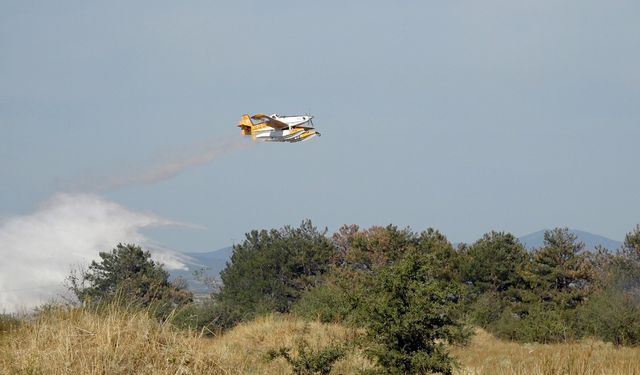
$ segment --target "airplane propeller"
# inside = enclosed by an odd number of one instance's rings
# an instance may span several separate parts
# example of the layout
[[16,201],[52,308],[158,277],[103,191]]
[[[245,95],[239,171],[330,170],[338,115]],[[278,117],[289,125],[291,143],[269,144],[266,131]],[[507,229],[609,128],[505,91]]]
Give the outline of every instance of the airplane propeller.
[[313,128],[314,126],[312,119],[313,117],[314,116],[310,115],[310,112],[306,112],[305,115],[306,116],[309,118],[309,126],[310,124]]

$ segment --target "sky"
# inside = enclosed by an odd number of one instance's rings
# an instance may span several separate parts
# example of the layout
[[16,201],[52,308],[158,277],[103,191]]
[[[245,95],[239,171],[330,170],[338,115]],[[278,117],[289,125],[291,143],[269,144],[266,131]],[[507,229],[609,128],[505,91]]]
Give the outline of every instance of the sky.
[[[568,226],[620,240],[640,222],[640,180],[637,145],[640,134],[640,7],[638,1],[545,0],[312,2],[308,1],[165,1],[55,2],[5,0],[0,3],[0,245],[6,275],[16,262],[39,258],[55,247],[54,254],[73,253],[67,261],[81,262],[124,241],[136,241],[151,248],[187,252],[212,251],[241,241],[249,230],[299,224],[304,218],[333,232],[343,224],[408,226],[418,231],[434,226],[455,242],[471,242],[492,229],[523,235],[545,228]],[[243,113],[312,114],[322,137],[298,144],[257,144],[242,139],[236,124]],[[57,221],[49,218],[56,209],[69,214]],[[21,289],[23,285],[9,285],[5,276],[0,289]],[[84,242],[72,240],[80,233],[92,238]],[[8,253],[21,254],[8,263]]]

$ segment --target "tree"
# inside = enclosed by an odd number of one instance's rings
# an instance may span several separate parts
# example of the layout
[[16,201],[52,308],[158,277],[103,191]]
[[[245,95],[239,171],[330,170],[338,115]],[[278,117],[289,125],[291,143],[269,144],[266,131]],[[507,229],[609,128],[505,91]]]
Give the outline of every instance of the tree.
[[382,270],[376,275],[374,285],[361,305],[362,325],[368,329],[366,334],[368,345],[365,352],[381,366],[376,372],[392,374],[420,374],[428,372],[452,373],[453,359],[448,355],[445,343],[459,342],[465,339],[464,328],[457,318],[458,312],[457,297],[460,293],[459,286],[455,283],[446,282],[435,277],[437,272],[430,256],[415,250],[410,250],[394,265]]
[[321,232],[306,219],[298,229],[287,226],[281,229],[254,231],[247,233],[244,242],[235,246],[231,260],[221,274],[222,288],[215,296],[218,302],[232,307],[239,317],[250,318],[260,313],[273,311],[278,312],[288,312],[292,304],[300,298],[302,292],[319,284],[322,275],[328,271],[334,251],[331,243],[325,235],[326,231]]
[[303,317],[321,320],[327,322],[338,322],[349,323],[354,321],[358,306],[365,299],[375,281],[376,275],[383,270],[394,265],[409,252],[416,251],[429,259],[435,278],[445,281],[459,283],[459,256],[445,236],[435,229],[430,228],[418,234],[408,228],[400,229],[393,225],[382,227],[377,225],[361,231],[356,225],[344,225],[332,237],[334,255],[330,272],[322,278],[322,285],[307,292],[296,306],[295,312]]
[[152,260],[150,253],[133,244],[119,244],[110,252],[99,252],[100,262],[92,261],[87,270],[69,275],[70,288],[82,303],[95,303],[110,302],[119,295],[130,302],[146,306],[156,303],[162,303],[172,305],[182,305],[192,300],[192,293],[183,288],[174,286],[168,281],[169,274],[163,269],[162,265]]
[[399,229],[392,224],[385,227],[373,226],[365,230],[359,230],[358,225],[342,226],[339,231],[333,235],[332,240],[336,250],[335,264],[339,266],[372,273],[379,269],[390,265],[400,258],[407,249],[411,247],[415,248],[418,244],[418,237],[409,229]]
[[491,231],[483,235],[483,237],[468,247],[462,249],[463,259],[461,268],[462,278],[465,284],[470,286],[471,290],[469,302],[470,314],[475,323],[491,331],[495,334],[503,327],[496,327],[496,322],[502,323],[504,319],[510,320],[527,314],[525,301],[532,298],[528,290],[527,275],[527,268],[529,264],[529,255],[516,237],[509,233]]
[[636,259],[640,259],[640,225],[636,225],[636,227],[629,233],[625,236],[625,240],[623,246],[623,251],[631,255],[635,255]]
[[434,276],[441,280],[446,281],[460,283],[462,282],[460,271],[462,259],[460,252],[456,251],[453,246],[444,235],[437,230],[432,228],[428,228],[417,236],[417,243],[416,247],[418,251],[429,256],[435,273]]
[[483,237],[470,246],[466,254],[464,265],[464,281],[474,286],[477,291],[481,293],[488,291],[497,292],[503,292],[512,287],[522,284],[528,255],[522,244],[510,233],[492,231],[483,235]]
[[588,295],[591,282],[594,276],[587,258],[583,253],[584,243],[576,242],[577,236],[569,231],[568,228],[557,228],[550,231],[546,231],[544,235],[544,246],[535,252],[532,271],[536,277],[537,284],[544,294],[542,298],[546,301],[551,301],[565,307],[575,307]]
[[544,343],[571,340],[583,336],[584,332],[578,321],[578,307],[584,304],[593,290],[595,275],[593,267],[593,257],[588,257],[584,250],[584,244],[576,241],[577,237],[566,228],[558,228],[544,233],[544,246],[534,251],[522,274],[522,281],[499,293],[502,305],[500,315],[488,307],[486,299],[478,299],[484,302],[476,312],[476,320],[480,316],[493,333],[500,337],[529,342],[535,341]]

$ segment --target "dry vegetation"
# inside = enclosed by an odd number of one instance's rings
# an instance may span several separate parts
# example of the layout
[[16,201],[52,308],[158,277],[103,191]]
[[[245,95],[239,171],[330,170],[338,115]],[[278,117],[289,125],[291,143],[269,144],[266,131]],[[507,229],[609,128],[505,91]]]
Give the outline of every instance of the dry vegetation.
[[[290,373],[290,367],[282,358],[269,362],[264,358],[268,350],[284,346],[296,348],[303,339],[312,349],[347,341],[358,333],[338,325],[307,323],[288,316],[267,316],[238,326],[222,336],[211,338],[195,333],[178,330],[168,323],[160,323],[146,313],[111,308],[100,313],[86,309],[52,309],[42,314],[39,318],[0,334],[0,374],[277,374]],[[589,340],[578,343],[549,345],[521,344],[501,341],[479,329],[470,346],[452,350],[462,366],[456,373],[463,374],[640,374],[640,348],[616,348],[609,344]],[[350,374],[371,366],[361,353],[355,352],[337,362],[332,374]]]
[[[158,322],[146,312],[124,311],[114,307],[100,313],[86,309],[53,309],[44,313],[37,319],[0,335],[0,374],[281,374],[290,372],[290,367],[283,358],[269,362],[265,359],[267,350],[284,346],[296,348],[300,340],[304,339],[311,349],[346,341],[356,333],[341,326],[316,323],[308,323],[288,317],[276,316],[267,316],[245,324],[241,324],[223,336],[211,338],[192,332],[178,330],[169,323]],[[362,355],[351,354],[337,363],[334,368],[337,373],[352,373],[369,365]]]
[[457,373],[464,374],[490,374],[494,375],[505,374],[542,374],[546,375],[559,374],[579,374],[583,375],[594,374],[640,374],[640,348],[617,348],[610,344],[592,340],[585,340],[575,343],[545,345],[539,344],[521,344],[499,340],[483,330],[477,330],[470,346],[462,348],[455,348],[452,353],[464,366]]

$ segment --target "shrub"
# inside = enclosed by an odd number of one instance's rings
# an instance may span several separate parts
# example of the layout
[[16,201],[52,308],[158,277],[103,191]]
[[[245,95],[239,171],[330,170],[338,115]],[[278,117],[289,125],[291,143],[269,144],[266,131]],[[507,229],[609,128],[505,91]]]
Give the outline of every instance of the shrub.
[[640,304],[636,297],[632,294],[618,289],[608,288],[596,294],[580,311],[580,320],[586,331],[598,337],[604,341],[608,341],[618,345],[624,345],[633,346],[640,345]]
[[336,361],[345,356],[345,348],[340,346],[331,346],[315,351],[310,349],[306,342],[303,340],[299,342],[297,349],[297,356],[291,356],[291,348],[283,347],[268,351],[266,357],[270,361],[280,357],[284,358],[291,366],[294,374],[299,375],[310,375],[317,374],[326,375],[330,373],[333,366]]
[[311,289],[304,293],[301,298],[292,308],[292,313],[302,318],[309,320],[317,320],[324,323],[337,323],[346,321],[354,310],[351,300],[344,290],[333,284],[326,283],[326,284]]
[[570,312],[565,311],[552,304],[544,303],[540,303],[529,306],[526,310],[526,314],[522,316],[510,309],[505,309],[498,320],[490,325],[490,329],[492,333],[501,338],[524,342],[550,343],[559,342],[564,342],[578,337],[569,316],[576,316]]
[[469,336],[458,319],[457,303],[461,292],[459,286],[454,283],[444,282],[433,277],[435,272],[430,255],[409,250],[395,265],[383,270],[376,276],[375,283],[368,296],[361,304],[362,318],[361,324],[367,328],[366,343],[366,351],[369,357],[375,360],[380,366],[374,372],[392,374],[413,374],[429,372],[451,373],[455,361],[448,354],[445,343],[463,342]]
[[240,321],[245,320],[243,316],[238,315],[239,310],[223,302],[212,299],[208,299],[200,303],[192,303],[176,310],[175,314],[171,317],[171,322],[176,326],[183,329],[196,330],[208,335],[214,335],[230,329]]

